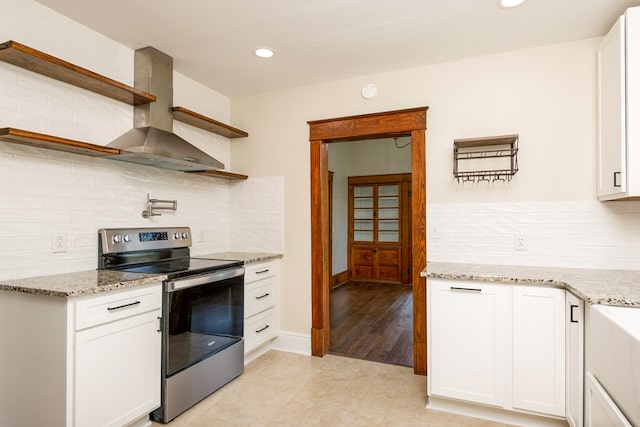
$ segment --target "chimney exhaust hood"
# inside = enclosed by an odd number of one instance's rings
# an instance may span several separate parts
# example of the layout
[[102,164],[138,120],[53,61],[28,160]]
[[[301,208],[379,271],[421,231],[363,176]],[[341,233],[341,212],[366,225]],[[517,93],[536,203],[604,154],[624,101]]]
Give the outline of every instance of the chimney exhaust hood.
[[173,58],[152,47],[135,50],[134,61],[134,87],[156,95],[156,102],[134,107],[134,128],[126,132],[108,144],[108,147],[120,149],[127,152],[108,157],[117,160],[186,172],[198,172],[223,169],[224,164],[177,135],[173,133]]

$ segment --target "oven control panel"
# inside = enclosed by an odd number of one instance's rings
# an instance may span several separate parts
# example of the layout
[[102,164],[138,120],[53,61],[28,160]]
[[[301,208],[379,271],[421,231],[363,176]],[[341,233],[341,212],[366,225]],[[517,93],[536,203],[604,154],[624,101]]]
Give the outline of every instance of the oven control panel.
[[98,230],[100,249],[101,253],[117,253],[147,250],[167,249],[185,247],[190,247],[192,243],[191,235],[191,231],[189,227],[162,227],[158,228],[104,228]]

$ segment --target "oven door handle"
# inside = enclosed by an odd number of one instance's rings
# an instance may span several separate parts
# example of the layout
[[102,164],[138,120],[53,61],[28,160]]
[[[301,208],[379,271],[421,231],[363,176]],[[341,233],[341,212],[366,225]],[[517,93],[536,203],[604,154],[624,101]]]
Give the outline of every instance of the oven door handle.
[[168,281],[166,284],[166,289],[168,292],[172,292],[196,286],[218,282],[240,276],[244,275],[244,268],[236,268],[234,269],[223,270],[211,274],[207,274],[195,277]]

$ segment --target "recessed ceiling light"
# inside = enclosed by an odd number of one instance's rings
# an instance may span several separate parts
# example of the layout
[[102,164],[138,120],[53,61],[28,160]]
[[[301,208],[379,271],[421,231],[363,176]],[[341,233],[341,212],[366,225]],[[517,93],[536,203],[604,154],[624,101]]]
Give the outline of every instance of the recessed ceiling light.
[[265,48],[256,48],[254,52],[256,56],[263,58],[269,58],[273,56],[275,54],[274,53],[271,49]]
[[498,0],[497,5],[498,3],[498,7],[503,8],[513,8],[520,5],[526,1],[524,0]]

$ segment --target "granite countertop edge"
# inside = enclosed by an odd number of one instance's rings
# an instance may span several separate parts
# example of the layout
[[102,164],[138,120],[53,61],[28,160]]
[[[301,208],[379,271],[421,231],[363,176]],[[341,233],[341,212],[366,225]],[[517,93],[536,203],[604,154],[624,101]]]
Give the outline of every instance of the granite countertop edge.
[[231,260],[238,260],[243,261],[246,265],[269,261],[283,258],[284,254],[280,253],[257,252],[237,251],[228,251],[224,252],[220,252],[211,254],[199,255],[192,255],[193,257],[200,258],[207,258]]
[[92,271],[53,275],[4,281],[0,281],[0,291],[19,292],[31,294],[63,298],[71,298],[136,287],[161,282],[166,279],[167,275],[125,273],[110,271],[108,276],[102,277],[101,271]]
[[[122,272],[115,270],[92,270],[10,280],[0,280],[0,291],[17,292],[63,298],[70,298],[119,290],[161,282],[168,277],[163,274],[153,274]],[[194,257],[233,260],[243,261],[245,265],[274,260],[282,258],[284,254],[259,252],[237,252],[231,251],[204,255],[191,255]]]
[[606,270],[548,267],[515,266],[433,262],[428,262],[426,268],[420,273],[422,277],[452,280],[463,280],[520,285],[553,287],[567,289],[591,305],[597,304],[627,307],[640,307],[640,271],[628,270]]

